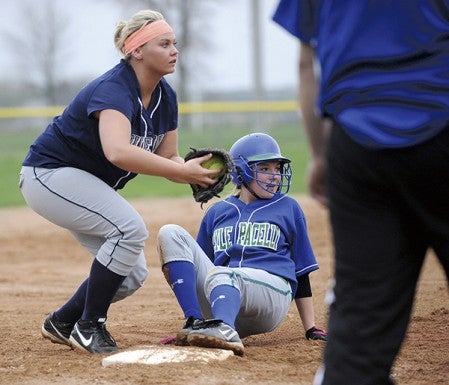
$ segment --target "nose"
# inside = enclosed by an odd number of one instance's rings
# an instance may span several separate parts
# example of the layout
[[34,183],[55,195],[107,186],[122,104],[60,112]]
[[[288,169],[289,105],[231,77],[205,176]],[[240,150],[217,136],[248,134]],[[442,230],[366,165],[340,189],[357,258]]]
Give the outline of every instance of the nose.
[[270,170],[268,173],[268,179],[269,183],[276,184],[273,182],[276,182],[280,180],[280,175],[278,171],[279,170]]

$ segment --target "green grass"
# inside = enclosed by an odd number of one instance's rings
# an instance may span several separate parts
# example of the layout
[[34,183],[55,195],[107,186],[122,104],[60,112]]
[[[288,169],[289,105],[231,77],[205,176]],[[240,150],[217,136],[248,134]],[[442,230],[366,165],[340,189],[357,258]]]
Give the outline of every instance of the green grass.
[[24,131],[20,130],[16,132],[10,131],[4,132],[0,132],[0,173],[1,177],[0,190],[0,207],[17,206],[24,205],[25,203],[18,187],[18,178],[21,167],[21,163],[27,152],[30,145],[39,134],[41,132],[34,130]]
[[[39,133],[36,129],[35,131],[0,132],[0,173],[2,182],[0,186],[0,207],[21,206],[25,204],[17,184],[21,163],[27,152],[30,145]],[[293,175],[290,193],[297,194],[305,192],[305,170],[307,165],[308,151],[303,132],[297,125],[293,125],[274,128],[268,132],[278,141],[284,155],[292,160]],[[189,147],[220,147],[228,149],[238,138],[250,132],[245,128],[225,128],[215,129],[192,130],[180,129],[179,136],[179,151],[181,155],[187,154]],[[125,186],[120,192],[126,199],[153,197],[172,197],[191,196],[191,191],[188,185],[173,183],[162,178],[139,175]]]

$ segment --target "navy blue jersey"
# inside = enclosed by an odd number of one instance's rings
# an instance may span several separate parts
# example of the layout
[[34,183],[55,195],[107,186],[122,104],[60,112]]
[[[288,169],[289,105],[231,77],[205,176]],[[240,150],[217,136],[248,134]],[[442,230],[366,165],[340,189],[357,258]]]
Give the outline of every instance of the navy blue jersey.
[[[449,125],[449,0],[320,0],[316,18],[300,16],[311,0],[293,0],[298,10],[296,15],[297,25],[296,35],[307,42],[311,31],[316,29],[317,52],[321,67],[321,79],[319,108],[322,114],[339,123],[353,139],[365,146],[374,148],[405,147],[422,142],[436,135]],[[282,25],[294,25],[290,15],[284,12],[284,21],[278,21]]]
[[63,112],[61,116],[55,117],[53,121],[31,146],[30,150],[23,163],[24,166],[34,166],[46,168],[72,167],[81,169],[98,177],[115,189],[120,189],[137,174],[120,169],[107,160],[102,149],[99,136],[99,121],[93,117],[95,112],[107,109],[117,110],[125,115],[131,123],[131,134],[130,143],[154,153],[167,132],[177,128],[178,110],[176,94],[165,79],[161,79],[153,93],[148,110],[142,105],[139,85],[133,69],[126,61],[122,60],[116,66],[84,87]]
[[285,195],[280,195],[267,200],[259,200],[246,204],[233,195],[213,205],[207,212],[202,220],[197,239],[198,243],[216,266],[246,267],[264,270],[275,275],[282,277],[290,282],[294,296],[297,288],[297,277],[318,269],[318,265],[313,252],[308,235],[305,216],[297,201]]

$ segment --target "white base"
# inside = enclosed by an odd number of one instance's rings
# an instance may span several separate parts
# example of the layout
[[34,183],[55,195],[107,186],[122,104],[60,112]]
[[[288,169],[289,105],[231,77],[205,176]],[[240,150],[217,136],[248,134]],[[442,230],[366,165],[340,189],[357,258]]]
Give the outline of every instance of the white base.
[[121,364],[136,364],[155,365],[163,363],[175,363],[193,361],[208,362],[212,360],[222,361],[235,354],[232,351],[220,349],[207,349],[195,347],[185,347],[153,346],[149,346],[138,349],[120,352],[104,358],[102,361],[102,366],[107,366]]

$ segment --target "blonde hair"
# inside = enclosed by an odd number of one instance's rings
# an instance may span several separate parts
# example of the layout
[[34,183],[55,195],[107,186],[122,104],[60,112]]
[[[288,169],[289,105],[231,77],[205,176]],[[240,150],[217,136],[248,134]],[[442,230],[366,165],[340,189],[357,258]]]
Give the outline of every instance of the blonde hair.
[[152,10],[141,10],[134,15],[127,21],[119,21],[117,24],[114,36],[114,43],[116,47],[125,57],[127,60],[130,56],[130,54],[126,55],[125,52],[125,41],[129,36],[143,27],[157,20],[165,20],[164,16],[159,12]]

